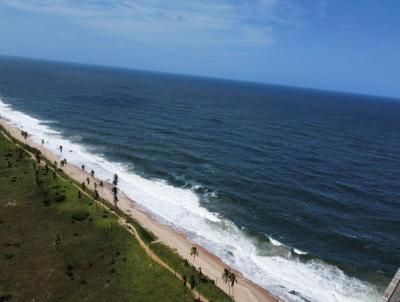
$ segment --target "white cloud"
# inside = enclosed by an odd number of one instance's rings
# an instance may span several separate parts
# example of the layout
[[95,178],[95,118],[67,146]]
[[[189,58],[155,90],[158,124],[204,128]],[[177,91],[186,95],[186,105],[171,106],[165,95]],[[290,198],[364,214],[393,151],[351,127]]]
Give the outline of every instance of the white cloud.
[[148,44],[159,44],[164,43],[177,46],[186,45],[200,47],[230,47],[244,49],[264,47],[274,42],[274,26],[283,19],[277,13],[279,6],[283,0],[254,0],[250,1],[222,0],[211,1],[207,0],[174,0],[170,1],[156,0],[100,0],[94,1],[68,0],[0,0],[0,4],[37,14],[43,14],[55,17],[61,17],[80,25],[85,29],[90,29],[101,33]]

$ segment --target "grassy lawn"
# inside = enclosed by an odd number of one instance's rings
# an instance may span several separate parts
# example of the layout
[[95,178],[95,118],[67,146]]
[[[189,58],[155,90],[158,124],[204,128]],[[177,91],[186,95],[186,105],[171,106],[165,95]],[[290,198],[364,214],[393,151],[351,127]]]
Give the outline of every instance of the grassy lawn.
[[[54,178],[51,170],[47,173],[44,167],[34,167],[34,162],[24,152],[20,157],[17,147],[0,135],[0,301],[153,301],[193,301],[193,296],[189,290],[185,292],[181,281],[146,255],[136,239],[116,223],[113,215],[82,194],[79,199],[78,192],[71,181],[64,181],[58,177]],[[183,261],[167,248],[162,247],[162,252],[154,245],[159,255],[166,254],[166,263]],[[140,228],[140,235],[150,241],[155,237]],[[209,291],[215,291],[215,286],[208,281]]]

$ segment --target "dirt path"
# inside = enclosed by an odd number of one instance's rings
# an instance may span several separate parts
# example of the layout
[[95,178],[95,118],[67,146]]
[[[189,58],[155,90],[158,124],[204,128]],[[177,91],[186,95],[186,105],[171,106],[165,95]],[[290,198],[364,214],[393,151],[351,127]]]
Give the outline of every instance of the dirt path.
[[[74,183],[71,184],[77,188],[80,192],[96,203],[97,203],[103,208],[110,212],[113,215],[117,216],[119,224],[123,227],[136,238],[140,245],[144,250],[147,255],[153,260],[176,276],[178,278],[183,281],[183,277],[179,274],[152,251],[146,243],[142,240],[135,227],[120,216],[103,203],[93,198],[88,192],[84,190],[79,186]],[[35,155],[31,152],[16,142],[15,143],[3,130],[2,132],[3,136],[8,140],[14,144],[19,147],[25,152],[35,161],[37,160]],[[196,290],[191,290],[188,284],[186,285],[191,291],[195,297],[199,297],[201,301],[208,302],[210,301],[203,296]],[[55,172],[59,178],[63,180],[68,182],[69,180],[65,178],[56,171],[53,167],[49,166],[49,169]],[[47,163],[41,159],[40,161],[40,165],[44,165]]]

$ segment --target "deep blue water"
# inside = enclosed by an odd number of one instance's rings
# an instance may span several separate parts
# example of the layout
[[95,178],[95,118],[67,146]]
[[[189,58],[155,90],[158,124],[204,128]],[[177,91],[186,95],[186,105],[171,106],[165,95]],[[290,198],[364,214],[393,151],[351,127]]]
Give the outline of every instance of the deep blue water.
[[[257,253],[265,257],[277,256],[302,263],[313,261],[335,265],[348,275],[382,288],[400,264],[400,101],[383,98],[256,84],[101,67],[7,58],[0,58],[0,99],[17,110],[44,121],[51,128],[61,132],[63,137],[112,162],[123,163],[128,171],[148,180],[162,180],[172,188],[183,188],[195,193],[202,207],[237,226],[243,236],[248,236],[257,245]],[[312,301],[318,300],[305,288],[299,295]],[[271,244],[267,236],[282,243],[285,247]],[[294,248],[309,254],[301,255],[292,252]]]

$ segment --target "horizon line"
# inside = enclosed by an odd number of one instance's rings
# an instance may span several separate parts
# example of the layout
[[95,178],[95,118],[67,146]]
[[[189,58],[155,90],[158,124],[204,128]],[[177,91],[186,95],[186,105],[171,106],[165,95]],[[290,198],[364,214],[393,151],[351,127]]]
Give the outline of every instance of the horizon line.
[[53,59],[37,57],[29,57],[14,55],[0,54],[0,58],[2,57],[26,60],[41,61],[45,61],[55,63],[59,63],[75,65],[81,65],[105,68],[145,72],[185,77],[189,77],[207,79],[221,81],[236,82],[245,84],[249,84],[265,86],[276,86],[284,88],[307,90],[318,92],[334,93],[339,94],[345,94],[362,97],[387,99],[399,102],[400,100],[400,96],[393,96],[374,94],[342,90],[335,90],[305,86],[293,86],[281,83],[261,82],[262,81],[245,80],[234,78],[228,78],[195,74],[184,73],[146,69],[131,67],[125,67],[117,65],[112,65],[104,64],[73,61],[66,61],[58,59]]

